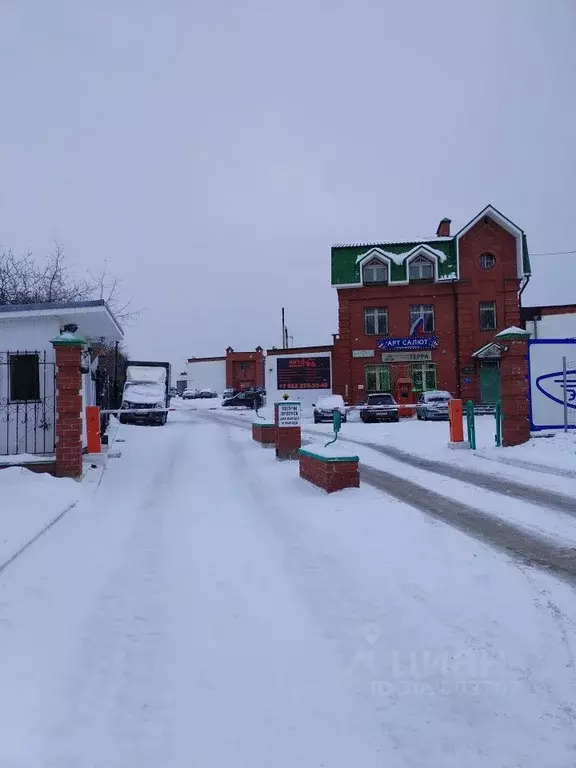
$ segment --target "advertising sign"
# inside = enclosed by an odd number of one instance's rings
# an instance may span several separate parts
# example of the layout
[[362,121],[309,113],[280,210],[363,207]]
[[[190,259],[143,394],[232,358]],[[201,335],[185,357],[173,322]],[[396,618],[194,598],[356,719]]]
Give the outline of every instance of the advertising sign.
[[331,359],[329,355],[320,357],[278,357],[277,362],[277,386],[279,390],[331,389]]
[[[576,428],[576,339],[534,339],[529,341],[528,351],[530,390],[530,421],[532,430],[555,429],[563,429],[566,417],[567,426],[572,429]],[[566,374],[563,370],[563,358],[566,358]]]
[[423,351],[421,352],[386,352],[382,354],[382,362],[422,362],[431,360],[432,353],[429,351]]
[[430,350],[437,349],[439,345],[438,337],[434,336],[410,336],[408,337],[385,337],[377,339],[377,347],[383,351],[407,351]]
[[300,403],[282,402],[276,404],[277,410],[277,427],[299,427],[301,423],[300,414]]

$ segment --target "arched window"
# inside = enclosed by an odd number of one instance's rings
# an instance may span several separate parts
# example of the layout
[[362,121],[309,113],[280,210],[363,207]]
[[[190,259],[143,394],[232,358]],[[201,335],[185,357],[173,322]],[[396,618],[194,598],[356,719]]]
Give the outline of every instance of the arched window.
[[422,255],[418,255],[409,263],[409,280],[434,280],[434,266],[431,260]]
[[362,273],[363,283],[367,284],[386,283],[388,282],[388,265],[376,258],[373,258],[363,266]]

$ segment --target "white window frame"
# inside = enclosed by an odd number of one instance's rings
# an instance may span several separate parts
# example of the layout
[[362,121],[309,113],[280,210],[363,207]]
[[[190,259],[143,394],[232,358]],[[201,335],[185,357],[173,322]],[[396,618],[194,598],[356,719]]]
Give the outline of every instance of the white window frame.
[[[491,331],[497,329],[497,308],[495,299],[488,301],[479,301],[479,325],[481,331]],[[493,325],[483,326],[482,322],[483,314],[490,311],[494,312],[493,313]]]
[[[366,336],[384,335],[388,335],[388,311],[387,307],[368,307],[364,309],[364,331]],[[368,330],[368,316],[372,317],[374,324],[374,332],[370,333]],[[384,315],[384,320],[385,330],[380,330],[380,319],[381,315]]]
[[[410,376],[412,383],[413,391],[423,393],[427,391],[433,391],[437,389],[437,364],[430,362],[424,362],[420,363],[414,363],[410,365]],[[415,379],[414,374],[418,372],[421,376],[423,388],[418,390],[415,385]],[[429,387],[427,385],[427,373],[433,373],[434,379],[433,386]]]
[[[417,317],[424,316],[424,326],[423,333],[435,333],[435,313],[433,304],[420,304],[418,305],[410,305],[409,312],[410,328],[416,320]],[[427,316],[431,316],[432,320],[432,328],[426,328],[426,320]]]
[[[362,280],[363,284],[371,285],[386,284],[389,282],[389,265],[385,262],[375,257],[362,266]],[[383,280],[367,279],[366,274],[368,270],[370,275],[378,269],[384,270],[385,279]]]
[[[377,392],[391,392],[391,383],[390,366],[383,364],[370,364],[365,366],[364,372],[365,376],[365,389],[366,395]],[[376,390],[368,387],[368,375],[369,373],[373,374],[376,378],[377,386]],[[384,383],[386,387],[382,387]]]
[[[423,254],[417,254],[410,262],[408,266],[408,272],[409,280],[434,281],[435,277],[435,265],[433,261]],[[428,267],[430,270],[430,274],[425,276],[422,274],[424,267]],[[411,274],[413,269],[417,270],[418,274],[415,276]]]

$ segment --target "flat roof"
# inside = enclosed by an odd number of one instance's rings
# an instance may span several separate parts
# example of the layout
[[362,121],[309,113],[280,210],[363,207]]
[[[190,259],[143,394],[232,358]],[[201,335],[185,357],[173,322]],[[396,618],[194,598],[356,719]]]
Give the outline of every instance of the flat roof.
[[58,317],[78,325],[80,334],[87,338],[104,338],[114,341],[122,341],[124,334],[122,327],[104,300],[87,300],[83,301],[23,304],[0,306],[0,322],[6,317],[22,319],[31,315],[43,317]]

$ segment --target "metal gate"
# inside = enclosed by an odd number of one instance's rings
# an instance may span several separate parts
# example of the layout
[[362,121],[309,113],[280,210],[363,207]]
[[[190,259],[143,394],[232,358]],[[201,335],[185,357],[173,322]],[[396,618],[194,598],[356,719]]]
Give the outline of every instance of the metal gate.
[[0,455],[39,454],[53,454],[55,449],[56,394],[55,371],[55,362],[51,359],[52,352],[42,351],[17,350],[0,352]]

